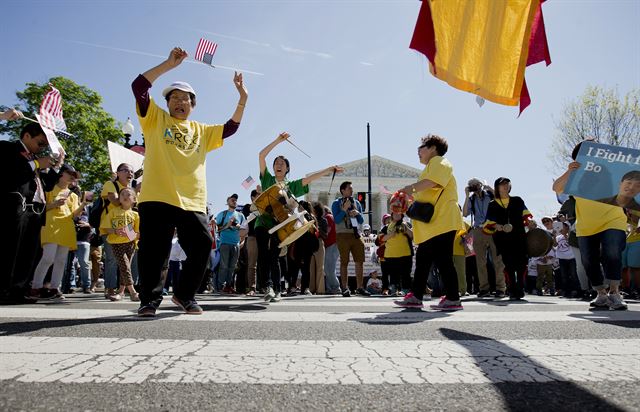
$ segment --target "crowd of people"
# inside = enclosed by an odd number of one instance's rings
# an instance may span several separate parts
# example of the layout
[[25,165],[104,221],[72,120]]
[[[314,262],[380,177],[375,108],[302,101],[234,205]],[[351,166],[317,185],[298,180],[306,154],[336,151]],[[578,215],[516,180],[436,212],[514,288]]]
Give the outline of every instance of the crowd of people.
[[[196,93],[187,82],[174,82],[162,92],[168,110],[163,109],[148,95],[153,83],[163,74],[181,64],[188,53],[175,47],[166,61],[138,76],[131,85],[146,144],[143,183],[135,181],[133,166],[123,162],[95,199],[78,185],[82,173],[64,161],[64,153],[42,156],[48,145],[44,131],[38,123],[28,123],[21,131],[19,141],[0,141],[0,156],[13,172],[3,187],[1,206],[8,221],[10,246],[0,249],[0,302],[4,304],[31,303],[40,300],[64,300],[64,295],[76,290],[89,295],[100,291],[110,301],[140,301],[138,316],[153,317],[166,294],[187,314],[203,313],[195,295],[201,293],[260,296],[267,302],[278,303],[284,296],[321,294],[397,296],[396,306],[419,309],[433,295],[442,297],[431,308],[445,311],[462,310],[462,297],[474,295],[479,299],[521,300],[528,294],[591,300],[591,307],[626,310],[625,294],[637,299],[640,286],[640,236],[638,211],[570,196],[554,216],[544,216],[539,227],[522,198],[511,195],[511,180],[500,176],[491,187],[479,178],[469,179],[461,205],[452,164],[447,160],[448,142],[437,134],[421,138],[417,153],[424,169],[415,183],[398,189],[398,193],[414,198],[409,208],[393,207],[383,217],[381,230],[373,235],[364,223],[364,209],[353,196],[352,182],[344,181],[339,185],[340,196],[329,205],[294,200],[308,193],[310,183],[323,176],[342,172],[336,164],[300,179],[290,180],[291,163],[285,156],[276,156],[269,172],[267,156],[290,136],[283,132],[259,152],[260,184],[251,193],[252,203],[239,207],[237,194],[228,195],[226,208],[217,213],[206,208],[205,156],[238,131],[248,96],[241,73],[233,77],[240,98],[230,119],[223,125],[208,125],[187,119],[196,105]],[[266,208],[256,207],[266,190],[275,186],[295,220],[306,224],[285,239],[281,231],[284,223]],[[527,233],[535,229],[545,230],[551,243],[541,256],[530,256]],[[579,167],[576,150],[566,172],[555,181],[552,189],[561,194],[570,174]],[[376,248],[372,256],[365,256],[364,235],[375,239]],[[10,121],[23,118],[18,110],[0,112],[0,119]],[[366,258],[374,258],[381,268],[364,275]],[[349,267],[354,266],[355,282],[350,282]]]

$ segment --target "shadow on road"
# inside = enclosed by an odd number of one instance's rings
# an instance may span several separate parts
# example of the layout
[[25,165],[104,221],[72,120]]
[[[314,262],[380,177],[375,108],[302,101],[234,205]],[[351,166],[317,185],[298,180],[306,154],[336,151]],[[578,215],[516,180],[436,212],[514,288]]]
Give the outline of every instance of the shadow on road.
[[184,313],[182,312],[176,313],[164,311],[158,313],[155,318],[141,318],[135,316],[135,311],[131,311],[131,315],[82,319],[54,319],[30,321],[24,321],[0,323],[0,336],[6,336],[34,332],[44,330],[89,325],[119,324],[133,322],[147,322],[159,319],[163,319],[175,317]]
[[[505,409],[511,411],[526,411],[587,410],[615,412],[624,410],[610,402],[555,373],[526,355],[503,343],[486,337],[446,328],[439,328],[442,335],[454,342],[458,343],[469,351],[475,362],[503,397]],[[512,370],[515,374],[522,373],[522,369],[532,371],[550,380],[543,382],[522,382],[521,378],[510,381],[506,378]],[[487,346],[502,355],[487,356]],[[482,345],[474,345],[473,341],[482,341]],[[501,369],[496,363],[506,363]],[[482,403],[481,398],[475,401]],[[613,369],[609,373],[616,373]],[[616,393],[611,393],[612,398]]]
[[418,309],[403,309],[403,311],[380,314],[372,318],[353,318],[348,320],[366,324],[377,325],[394,325],[418,323],[440,318],[448,317],[452,314],[445,312],[435,311],[429,312]]

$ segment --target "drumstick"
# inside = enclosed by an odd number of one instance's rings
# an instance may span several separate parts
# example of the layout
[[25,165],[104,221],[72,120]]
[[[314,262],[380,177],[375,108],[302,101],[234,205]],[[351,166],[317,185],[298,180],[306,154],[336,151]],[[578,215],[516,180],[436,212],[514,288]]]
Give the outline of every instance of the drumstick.
[[286,139],[286,141],[293,145],[293,146],[308,157],[311,158],[311,156],[310,156],[305,152],[301,149],[288,139]]
[[336,168],[334,168],[331,181],[330,184],[330,186],[328,191],[329,197],[331,194],[331,190],[332,186],[336,173]]

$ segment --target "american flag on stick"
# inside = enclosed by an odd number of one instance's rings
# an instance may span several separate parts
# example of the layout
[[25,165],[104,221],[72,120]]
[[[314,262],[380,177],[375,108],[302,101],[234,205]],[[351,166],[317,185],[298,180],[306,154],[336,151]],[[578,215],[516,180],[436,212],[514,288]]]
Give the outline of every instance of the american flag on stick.
[[250,176],[248,176],[241,184],[244,189],[247,190],[255,183],[255,180]]
[[201,61],[207,64],[212,65],[213,54],[214,55],[217,48],[217,44],[207,40],[203,38],[201,38],[198,43],[196,50],[195,57],[194,55],[195,60]]
[[56,131],[66,131],[67,128],[63,118],[62,109],[62,101],[60,92],[50,82],[49,84],[50,90],[45,95],[40,107],[40,118],[42,125]]

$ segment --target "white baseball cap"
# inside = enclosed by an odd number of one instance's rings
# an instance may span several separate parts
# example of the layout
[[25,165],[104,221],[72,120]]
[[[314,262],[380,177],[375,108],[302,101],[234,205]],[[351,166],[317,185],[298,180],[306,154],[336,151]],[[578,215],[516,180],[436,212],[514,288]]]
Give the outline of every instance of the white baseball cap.
[[362,228],[364,229],[362,230],[371,230],[371,228],[369,224],[363,224]]
[[174,81],[171,85],[164,89],[162,93],[163,97],[166,97],[171,91],[176,90],[180,90],[189,93],[193,94],[195,96],[196,94],[194,90],[191,86],[191,85],[185,82],[179,81],[175,82]]

